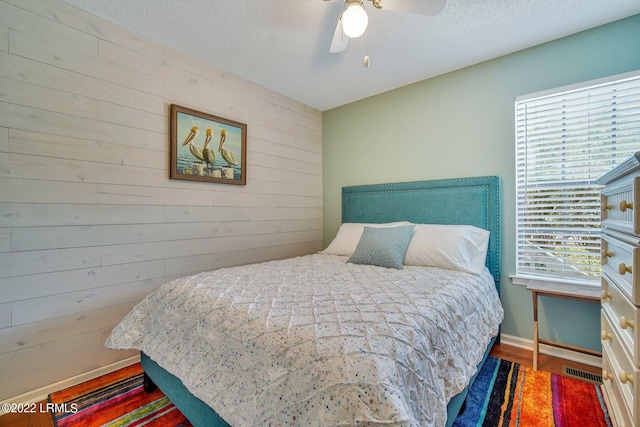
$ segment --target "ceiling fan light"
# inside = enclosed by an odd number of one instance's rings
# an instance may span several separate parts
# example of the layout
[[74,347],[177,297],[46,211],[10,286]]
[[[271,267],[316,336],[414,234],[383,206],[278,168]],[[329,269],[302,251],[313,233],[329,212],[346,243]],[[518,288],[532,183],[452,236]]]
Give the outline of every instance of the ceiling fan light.
[[344,12],[342,18],[342,24],[344,33],[351,38],[356,38],[361,36],[366,30],[368,23],[368,16],[361,3],[359,2],[353,2],[348,4],[347,8]]

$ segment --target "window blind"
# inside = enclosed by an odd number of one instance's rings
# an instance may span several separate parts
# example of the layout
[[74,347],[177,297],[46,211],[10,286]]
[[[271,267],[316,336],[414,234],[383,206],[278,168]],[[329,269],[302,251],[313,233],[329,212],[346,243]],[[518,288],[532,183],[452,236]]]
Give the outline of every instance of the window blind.
[[600,272],[600,188],[594,181],[640,149],[640,71],[602,82],[590,83],[541,95],[518,98],[515,104],[516,156],[516,237],[517,261],[516,276],[546,277],[555,280],[598,284]]

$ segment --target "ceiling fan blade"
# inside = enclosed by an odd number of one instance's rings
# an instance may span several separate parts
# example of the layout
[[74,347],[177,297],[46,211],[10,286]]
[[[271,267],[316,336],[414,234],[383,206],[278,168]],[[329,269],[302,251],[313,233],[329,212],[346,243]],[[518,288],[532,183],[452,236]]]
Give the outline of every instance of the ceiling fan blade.
[[330,48],[330,52],[333,53],[341,52],[345,50],[348,44],[349,38],[344,32],[342,26],[342,14],[341,14],[337,23],[336,27]]
[[380,0],[379,4],[383,10],[397,11],[405,13],[417,14],[434,16],[440,13],[444,8],[446,0]]

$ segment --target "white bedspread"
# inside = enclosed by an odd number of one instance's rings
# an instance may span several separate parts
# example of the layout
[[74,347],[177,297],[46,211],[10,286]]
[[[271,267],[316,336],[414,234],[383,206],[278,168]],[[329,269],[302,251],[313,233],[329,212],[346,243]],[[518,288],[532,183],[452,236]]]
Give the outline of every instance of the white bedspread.
[[491,337],[497,334],[503,311],[490,273],[486,269],[481,276],[435,268],[405,266],[403,270],[345,263],[346,257],[316,254],[285,260],[216,270],[178,279],[164,285],[134,308],[113,331],[106,344],[109,348],[142,350],[161,366],[181,379],[190,391],[209,405],[232,426],[362,426],[382,424],[386,426],[445,426],[447,401],[464,388],[473,374]]

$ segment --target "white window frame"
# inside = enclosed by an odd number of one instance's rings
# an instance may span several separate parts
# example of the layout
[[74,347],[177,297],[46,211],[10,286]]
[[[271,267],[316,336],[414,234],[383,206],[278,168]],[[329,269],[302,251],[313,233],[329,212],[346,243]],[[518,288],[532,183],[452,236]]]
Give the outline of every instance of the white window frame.
[[[547,216],[534,208],[531,188],[545,188],[545,184],[556,183],[554,187],[561,188],[564,181],[569,174],[561,173],[561,181],[556,178],[545,182],[541,177],[553,174],[553,170],[536,172],[536,167],[545,167],[542,161],[535,165],[527,160],[533,156],[526,151],[539,144],[546,149],[568,145],[565,136],[557,137],[539,136],[541,126],[553,126],[551,120],[537,118],[545,114],[539,112],[557,106],[552,101],[584,94],[588,96],[588,108],[594,109],[592,99],[597,99],[600,92],[629,81],[637,82],[639,89],[632,95],[634,112],[637,111],[638,117],[633,116],[633,135],[630,140],[627,134],[622,138],[614,136],[608,138],[606,143],[602,143],[602,135],[598,133],[599,139],[592,137],[591,124],[578,144],[594,147],[614,143],[626,153],[616,157],[610,155],[605,164],[600,157],[594,162],[593,172],[583,180],[585,185],[592,185],[598,188],[593,181],[625,160],[636,151],[640,151],[640,70],[632,72],[527,95],[517,97],[515,101],[516,187],[516,274],[511,276],[513,283],[528,286],[540,281],[562,289],[564,285],[600,286],[599,268],[597,274],[592,267],[589,275],[571,274],[571,263],[562,261],[563,257],[556,255],[555,250],[551,251],[554,255],[543,254],[549,259],[561,261],[544,263],[542,246],[537,246],[528,238],[535,235],[532,217],[543,218],[548,222]],[[592,191],[586,208],[590,230],[583,235],[592,235],[582,243],[590,255],[585,258],[595,257],[595,250],[599,254],[599,232],[593,229],[595,221],[599,229],[599,195],[596,212],[592,213],[594,199]],[[580,121],[590,123],[596,119],[587,113]],[[557,265],[546,270],[539,266]],[[559,233],[568,232],[572,229],[566,227]],[[557,238],[548,237],[549,241],[558,242]],[[571,211],[566,208],[568,218],[572,217]],[[545,228],[539,228],[542,237]],[[536,117],[529,112],[538,112]],[[585,262],[585,271],[590,269]],[[581,103],[580,112],[585,104]],[[569,109],[578,108],[569,105]],[[535,171],[527,171],[527,167]],[[535,125],[530,123],[537,121]],[[636,125],[638,133],[636,137]],[[546,235],[552,234],[547,231]],[[569,247],[565,244],[560,246]],[[613,124],[615,119],[611,118]]]

